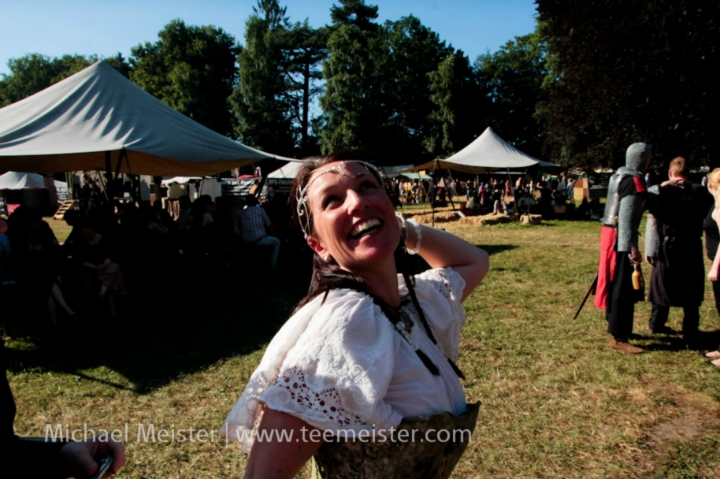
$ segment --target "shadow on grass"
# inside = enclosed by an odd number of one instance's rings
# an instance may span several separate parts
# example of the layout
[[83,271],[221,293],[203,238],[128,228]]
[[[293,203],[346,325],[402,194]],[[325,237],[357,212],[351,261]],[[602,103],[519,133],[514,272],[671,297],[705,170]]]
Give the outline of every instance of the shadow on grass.
[[655,336],[649,337],[653,342],[642,347],[648,351],[675,351],[688,350],[700,352],[717,350],[720,343],[720,331],[714,331],[710,332],[702,331],[692,344],[686,344],[681,336]]
[[[187,286],[182,290],[153,290],[146,301],[132,304],[131,311],[116,322],[102,315],[87,316],[81,323],[64,326],[60,333],[39,338],[25,338],[7,344],[8,369],[13,372],[55,372],[73,375],[119,389],[129,389],[141,394],[148,393],[169,383],[181,376],[198,372],[224,359],[250,354],[264,347],[289,317],[296,304],[306,293],[310,276],[309,270],[285,270],[275,274],[259,274],[254,270],[243,271],[241,267],[221,278],[214,275],[203,275],[200,281],[188,275]],[[410,257],[410,270],[416,274],[430,268],[418,255]],[[515,248],[511,245],[481,245],[490,255]],[[104,367],[128,380],[128,385],[97,369]]]
[[488,254],[492,256],[492,255],[506,251],[512,250],[518,248],[518,245],[504,244],[498,245],[476,245],[476,246],[485,250]]
[[[116,322],[106,319],[94,318],[64,329],[58,336],[25,339],[15,344],[11,341],[6,345],[8,368],[12,372],[31,371],[47,371],[71,374],[120,389],[130,389],[142,395],[165,385],[183,375],[195,373],[221,360],[251,353],[264,347],[288,318],[295,305],[307,291],[309,276],[307,272],[284,272],[259,276],[251,270],[246,273],[236,272],[236,277],[205,281],[203,285],[173,294],[160,293],[147,304],[133,305],[132,311]],[[108,379],[105,373],[86,370],[105,367],[121,375],[131,383],[130,387]]]

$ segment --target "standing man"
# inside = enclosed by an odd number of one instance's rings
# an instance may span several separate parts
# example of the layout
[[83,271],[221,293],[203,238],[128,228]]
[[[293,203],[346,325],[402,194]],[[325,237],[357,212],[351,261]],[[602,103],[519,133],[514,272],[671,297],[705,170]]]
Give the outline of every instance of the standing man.
[[263,208],[259,206],[257,199],[253,196],[247,196],[247,206],[244,208],[240,217],[240,231],[242,240],[246,243],[255,246],[270,246],[273,248],[270,263],[272,267],[276,267],[281,243],[278,238],[274,236],[274,231],[268,216]]
[[572,178],[568,178],[567,185],[567,197],[570,202],[574,205],[575,205],[574,191],[574,186],[575,186],[574,182]]
[[651,147],[644,143],[633,143],[626,152],[626,166],[621,168],[611,177],[608,188],[605,212],[601,220],[603,224],[601,236],[599,272],[594,306],[605,309],[608,323],[608,331],[611,335],[610,347],[628,354],[635,354],[644,352],[641,348],[631,345],[628,341],[633,329],[634,303],[643,300],[644,291],[633,289],[632,273],[635,267],[641,263],[642,257],[638,245],[638,232],[647,192],[643,176],[651,160]]
[[650,213],[646,227],[646,261],[653,265],[648,298],[652,305],[652,312],[649,323],[649,333],[675,333],[666,326],[670,307],[682,307],[684,312],[682,331],[685,342],[692,346],[697,338],[699,322],[699,309],[704,297],[704,282],[705,278],[702,240],[704,219],[714,200],[705,187],[688,181],[689,169],[684,157],[677,157],[669,164],[669,180],[659,186],[655,185],[649,189],[648,205]]

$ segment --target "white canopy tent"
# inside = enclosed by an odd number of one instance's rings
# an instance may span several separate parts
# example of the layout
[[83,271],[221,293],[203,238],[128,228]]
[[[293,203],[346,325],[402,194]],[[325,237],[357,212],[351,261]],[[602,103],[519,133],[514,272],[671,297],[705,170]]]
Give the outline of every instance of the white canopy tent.
[[125,173],[147,175],[205,176],[245,165],[261,159],[282,158],[253,149],[216,133],[174,110],[134,84],[112,68],[108,63],[101,61],[56,84],[21,101],[0,109],[0,170],[18,170],[45,173],[68,171],[113,169]]
[[404,171],[413,171],[439,169],[451,169],[472,174],[482,174],[492,170],[516,168],[528,168],[539,164],[545,167],[556,167],[557,165],[539,160],[524,153],[506,142],[495,133],[490,126],[475,140],[453,156],[443,160],[435,160]]
[[295,179],[303,163],[301,160],[289,162],[278,169],[268,174],[266,178],[281,179]]
[[10,171],[0,176],[0,190],[11,190],[34,189],[41,189],[46,187],[43,177],[39,174]]

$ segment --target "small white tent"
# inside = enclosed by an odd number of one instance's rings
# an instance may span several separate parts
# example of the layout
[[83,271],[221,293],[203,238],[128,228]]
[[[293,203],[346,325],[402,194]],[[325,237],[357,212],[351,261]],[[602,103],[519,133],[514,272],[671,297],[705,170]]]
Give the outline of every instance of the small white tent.
[[38,174],[8,171],[7,173],[0,175],[0,190],[11,190],[34,189],[41,189],[46,187],[42,176]]
[[495,133],[490,126],[478,138],[454,155],[444,160],[436,160],[408,169],[413,171],[437,169],[451,169],[472,174],[481,174],[490,170],[514,168],[526,168],[537,165],[548,167],[554,167],[558,165],[539,160],[524,153],[506,142]]
[[280,168],[268,174],[266,178],[281,179],[295,179],[302,165],[302,161],[294,161],[288,163]]
[[[106,170],[110,159],[120,161],[122,151],[127,155],[120,166],[120,172],[145,175],[205,176],[245,165],[258,160],[278,157],[248,147],[212,131],[169,107],[134,84],[112,68],[107,62],[101,61],[23,100],[0,109],[0,171],[17,170],[45,173],[86,170]],[[114,172],[119,167],[114,163],[111,167]]]

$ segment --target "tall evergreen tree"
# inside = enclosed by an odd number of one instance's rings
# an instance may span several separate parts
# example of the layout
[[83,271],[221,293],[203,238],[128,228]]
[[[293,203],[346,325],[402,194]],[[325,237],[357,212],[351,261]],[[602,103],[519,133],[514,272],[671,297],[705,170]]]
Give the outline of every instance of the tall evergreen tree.
[[375,126],[383,122],[379,110],[381,106],[381,92],[375,81],[377,50],[380,46],[377,41],[379,26],[373,22],[377,17],[377,7],[364,4],[364,0],[339,0],[340,6],[334,5],[331,9],[332,26],[328,42],[327,58],[323,63],[323,75],[326,81],[324,93],[320,100],[323,111],[324,128],[321,134],[321,148],[324,153],[343,148],[361,148],[376,150]]
[[159,40],[153,44],[148,42],[132,48],[130,62],[132,69],[130,76],[132,81],[173,108],[211,129],[226,136],[232,133],[234,119],[228,101],[236,80],[236,62],[238,50],[234,37],[220,29],[212,26],[186,26],[182,20],[172,20],[159,34]]
[[548,72],[546,65],[546,45],[538,29],[532,34],[518,37],[508,42],[493,54],[480,55],[476,61],[480,83],[490,99],[488,116],[491,120],[491,126],[504,139],[528,154],[537,157],[541,156],[544,133],[538,117],[538,112],[543,96],[542,86]]
[[446,46],[435,32],[425,26],[415,16],[409,16],[393,22],[387,21],[383,27],[383,45],[382,58],[377,60],[379,72],[377,82],[382,87],[384,108],[383,115],[385,122],[381,134],[392,140],[383,148],[391,157],[406,162],[408,158],[424,159],[426,152],[423,146],[423,140],[428,136],[428,120],[435,106],[431,98],[431,73],[436,70],[445,57],[453,53],[453,49]]
[[445,158],[463,148],[485,129],[487,121],[488,102],[482,97],[476,74],[472,68],[466,55],[461,50],[448,55],[438,66],[437,70],[429,73],[431,94],[430,99],[434,106],[427,120],[427,132],[423,139],[423,145],[427,154],[432,158]]
[[286,78],[286,93],[291,105],[291,116],[297,132],[296,144],[301,157],[319,154],[319,142],[318,133],[315,126],[316,118],[311,117],[312,106],[316,99],[323,90],[321,83],[322,77],[321,62],[326,57],[328,32],[327,28],[313,29],[306,21],[296,23],[287,33],[284,43],[284,62]]
[[295,128],[291,114],[291,104],[288,93],[285,52],[290,24],[286,12],[286,7],[281,7],[277,0],[258,0],[257,6],[253,7],[253,13],[246,22],[245,45],[239,56],[239,83],[233,91],[231,102],[239,121],[236,131],[245,143],[264,150],[283,155],[292,156],[295,150]]

